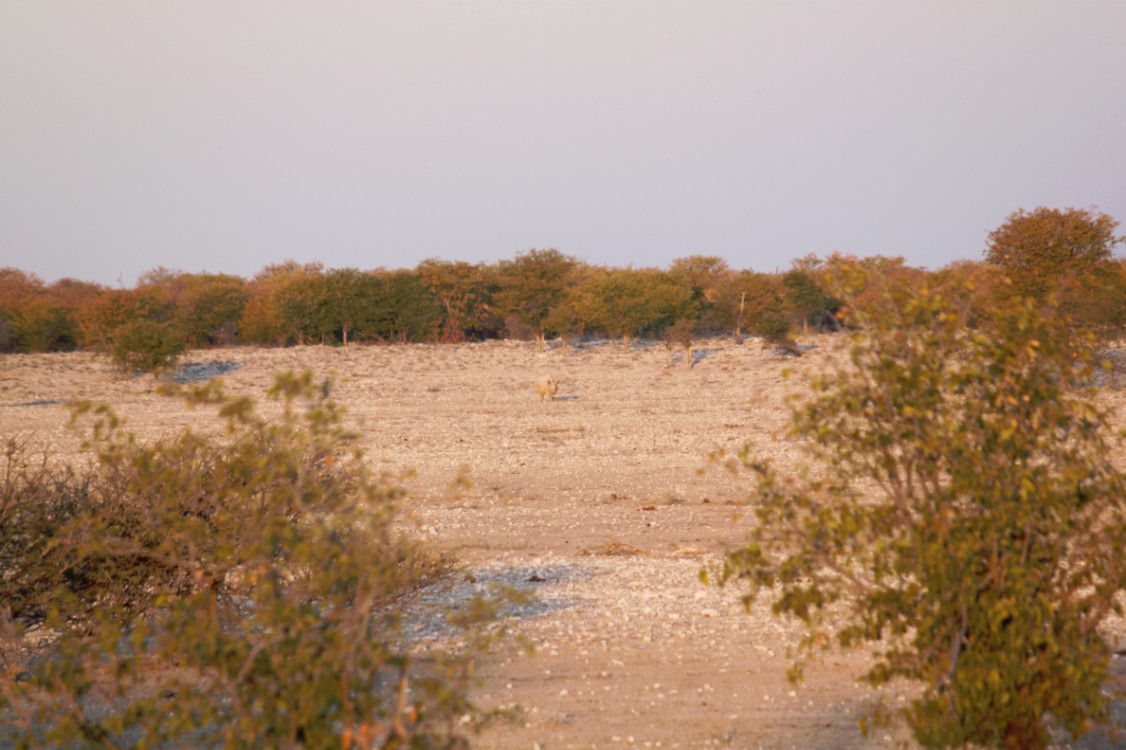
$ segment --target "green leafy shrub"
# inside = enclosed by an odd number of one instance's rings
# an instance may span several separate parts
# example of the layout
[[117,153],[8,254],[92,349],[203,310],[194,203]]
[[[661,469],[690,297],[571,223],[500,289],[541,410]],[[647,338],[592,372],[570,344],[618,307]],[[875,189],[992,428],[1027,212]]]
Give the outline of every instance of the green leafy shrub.
[[789,339],[790,335],[790,325],[787,319],[781,314],[765,315],[757,327],[755,332],[761,335],[766,341],[773,342],[783,341]]
[[744,453],[741,464],[755,475],[756,522],[747,545],[728,554],[719,578],[748,586],[747,604],[760,594],[772,598],[774,612],[799,619],[807,629],[791,676],[798,678],[810,657],[824,648],[880,644],[864,680],[876,687],[899,677],[920,683],[921,691],[902,712],[922,745],[1044,748],[1054,725],[1076,736],[1108,715],[1107,682],[1109,650],[1099,630],[1110,612],[1121,612],[1121,593],[1126,583],[1126,481],[1110,461],[1107,416],[1095,406],[1089,360],[1060,314],[1023,301],[997,313],[989,328],[970,332],[939,297],[923,291],[898,314],[872,319],[870,328],[854,340],[849,367],[815,382],[815,394],[793,412],[793,427],[811,461],[805,474],[782,478],[769,465]]
[[231,748],[463,747],[454,720],[470,710],[466,695],[473,652],[441,658],[414,653],[400,626],[403,595],[441,573],[443,563],[423,553],[393,529],[399,491],[370,474],[327,391],[307,374],[279,376],[269,396],[281,402],[278,417],[261,418],[248,398],[228,398],[215,382],[183,393],[189,403],[217,408],[228,434],[218,438],[187,430],[173,438],[143,446],[123,431],[108,406],[78,405],[74,417],[88,423],[97,464],[82,470],[29,461],[26,446],[10,440],[0,468],[0,723],[0,740],[21,747],[216,747]]
[[115,329],[112,335],[111,354],[115,362],[127,372],[137,371],[156,374],[173,368],[186,348],[184,337],[172,324],[143,319],[138,319],[125,324]]
[[761,318],[755,328],[755,332],[762,337],[764,347],[772,348],[778,352],[797,356],[801,356],[802,352],[796,343],[790,335],[790,324],[787,318],[779,313],[768,313]]

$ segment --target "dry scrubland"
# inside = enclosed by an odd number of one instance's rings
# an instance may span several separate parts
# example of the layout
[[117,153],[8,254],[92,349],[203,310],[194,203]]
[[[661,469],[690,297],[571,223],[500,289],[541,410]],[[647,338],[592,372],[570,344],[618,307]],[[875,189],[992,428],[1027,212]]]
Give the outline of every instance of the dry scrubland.
[[[696,573],[740,540],[748,522],[747,482],[707,460],[715,449],[735,450],[746,443],[788,468],[800,458],[796,444],[785,437],[788,395],[801,393],[806,380],[843,357],[844,338],[808,339],[811,348],[802,359],[782,358],[753,342],[711,341],[698,346],[690,369],[679,352],[671,365],[665,347],[603,343],[538,353],[530,343],[496,342],[468,345],[214,350],[189,354],[187,361],[237,363],[223,378],[230,391],[261,397],[278,371],[310,369],[335,378],[335,391],[373,464],[406,486],[405,522],[432,544],[455,555],[461,568],[454,578],[419,599],[418,637],[441,637],[441,630],[424,617],[428,599],[459,597],[498,581],[533,591],[539,602],[510,624],[536,647],[534,656],[508,651],[483,664],[476,699],[483,707],[520,706],[520,722],[494,725],[476,740],[487,748],[763,747],[878,748],[912,744],[902,726],[860,737],[855,721],[873,692],[854,683],[863,657],[831,655],[796,688],[785,681],[786,649],[797,631],[761,606],[745,615],[736,590],[720,591],[700,585]],[[79,353],[0,357],[0,434],[24,433],[56,454],[72,454],[79,441],[67,428],[66,400],[89,399],[111,403],[143,440],[171,434],[187,425],[200,426],[211,417],[157,393],[152,377],[122,379],[103,358]],[[533,382],[548,373],[560,383],[556,401],[541,401]],[[1118,407],[1125,394],[1112,379],[1102,395],[1108,407]],[[1080,747],[1109,747],[1110,740],[1091,736]],[[907,694],[897,686],[882,694],[893,703]]]

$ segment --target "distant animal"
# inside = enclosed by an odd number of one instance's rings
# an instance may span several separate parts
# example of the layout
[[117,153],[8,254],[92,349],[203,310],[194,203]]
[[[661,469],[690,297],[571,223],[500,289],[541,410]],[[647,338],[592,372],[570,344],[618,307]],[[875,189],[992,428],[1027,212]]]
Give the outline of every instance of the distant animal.
[[558,385],[554,378],[550,375],[540,377],[535,381],[536,389],[542,400],[546,397],[554,400],[558,390]]

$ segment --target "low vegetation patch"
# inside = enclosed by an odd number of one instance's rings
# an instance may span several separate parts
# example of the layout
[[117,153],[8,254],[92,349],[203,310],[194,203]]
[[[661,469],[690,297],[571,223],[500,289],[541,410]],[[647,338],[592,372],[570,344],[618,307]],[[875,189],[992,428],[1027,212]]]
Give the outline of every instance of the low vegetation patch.
[[[89,464],[60,466],[48,456],[34,457],[25,442],[9,439],[0,460],[0,743],[22,747],[463,747],[473,649],[457,655],[418,654],[404,637],[400,624],[403,597],[443,573],[444,566],[394,530],[399,491],[383,477],[372,476],[341,422],[328,385],[307,374],[279,376],[269,396],[281,403],[278,417],[259,417],[250,399],[226,396],[217,381],[177,392],[191,404],[216,409],[228,432],[217,439],[189,430],[146,446],[124,431],[110,407],[85,403],[73,406],[74,418],[88,435]],[[475,605],[472,612],[488,617],[488,607]]]

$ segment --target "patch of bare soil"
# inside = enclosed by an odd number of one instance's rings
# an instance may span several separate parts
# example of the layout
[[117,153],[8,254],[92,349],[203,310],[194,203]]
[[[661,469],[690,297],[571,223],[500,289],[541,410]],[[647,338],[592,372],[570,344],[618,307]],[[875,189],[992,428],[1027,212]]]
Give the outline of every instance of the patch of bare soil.
[[[793,624],[774,618],[762,603],[745,612],[736,589],[720,590],[700,584],[698,573],[740,542],[749,522],[748,481],[707,460],[710,453],[750,445],[754,453],[771,456],[784,471],[798,460],[797,446],[786,435],[789,397],[843,356],[843,339],[816,338],[800,360],[763,350],[757,342],[709,341],[696,348],[691,366],[662,347],[603,342],[539,353],[530,343],[500,342],[454,346],[418,345],[382,347],[243,349],[191,353],[195,374],[220,369],[230,390],[261,397],[278,371],[310,369],[335,378],[337,394],[373,465],[407,487],[406,523],[434,547],[454,554],[465,570],[427,596],[454,598],[500,583],[531,591],[537,603],[512,615],[508,624],[535,646],[535,655],[506,651],[483,665],[476,700],[484,707],[516,707],[520,720],[487,727],[475,743],[486,748],[856,748],[913,747],[905,727],[892,727],[861,737],[856,720],[876,693],[855,681],[865,657],[831,655],[796,687],[786,682],[787,652],[798,635]],[[55,452],[73,453],[79,441],[67,428],[67,400],[90,399],[110,402],[142,439],[170,434],[209,418],[157,393],[151,377],[121,379],[106,362],[84,353],[0,357],[0,434],[26,433]],[[560,383],[556,401],[541,401],[533,382],[549,373]],[[1107,738],[1091,737],[1078,747],[1113,747]],[[894,704],[908,695],[894,687],[881,695]],[[420,638],[439,637],[440,632],[423,629]],[[1107,390],[1111,406],[1121,393]]]

